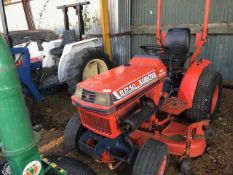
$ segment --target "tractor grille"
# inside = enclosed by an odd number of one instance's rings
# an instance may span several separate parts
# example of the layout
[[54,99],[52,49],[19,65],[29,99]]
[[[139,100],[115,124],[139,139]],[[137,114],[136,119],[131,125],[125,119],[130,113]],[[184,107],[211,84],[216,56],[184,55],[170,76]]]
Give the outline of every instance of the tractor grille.
[[95,99],[95,93],[90,91],[88,91],[84,89],[83,90],[81,99],[84,101],[91,103],[94,103]]
[[99,132],[109,135],[113,134],[112,133],[110,128],[109,121],[107,119],[101,118],[97,115],[94,115],[87,112],[81,109],[79,110],[82,122],[82,123],[88,127],[89,127],[93,130],[97,132]]

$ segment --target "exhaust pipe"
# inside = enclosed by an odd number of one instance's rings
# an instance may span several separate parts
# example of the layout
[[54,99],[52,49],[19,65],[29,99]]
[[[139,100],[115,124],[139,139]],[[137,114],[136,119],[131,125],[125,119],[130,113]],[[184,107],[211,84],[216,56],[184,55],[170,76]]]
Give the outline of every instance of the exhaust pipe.
[[7,159],[11,168],[12,175],[25,175],[29,171],[38,171],[34,174],[42,175],[44,174],[39,153],[37,149],[37,145],[39,138],[34,135],[29,117],[29,115],[24,99],[22,92],[21,85],[19,81],[14,62],[8,47],[2,37],[0,35],[0,137],[2,149],[3,154]]
[[149,103],[145,103],[139,110],[133,113],[124,121],[123,120],[122,130],[126,132],[131,132],[137,129],[153,115],[155,110],[154,106]]

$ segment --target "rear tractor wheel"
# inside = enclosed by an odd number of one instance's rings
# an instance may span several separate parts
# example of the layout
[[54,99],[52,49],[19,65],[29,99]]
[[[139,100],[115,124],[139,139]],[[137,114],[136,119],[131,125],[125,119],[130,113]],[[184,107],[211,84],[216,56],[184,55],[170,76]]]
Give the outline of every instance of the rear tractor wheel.
[[81,51],[75,54],[73,58],[69,61],[69,63],[67,75],[67,83],[69,87],[69,91],[72,95],[74,93],[76,86],[77,83],[81,81],[85,80],[99,74],[103,73],[107,71],[111,68],[111,63],[108,56],[100,49],[98,48],[86,48]]
[[167,174],[168,165],[169,163],[169,155],[167,145],[164,144],[155,140],[149,139],[142,147],[139,152],[136,159],[133,169],[132,175],[143,175],[141,174],[150,175],[163,175]]
[[220,106],[222,95],[222,79],[221,74],[215,71],[213,71],[207,68],[202,73],[198,82],[194,96],[192,108],[187,111],[186,114],[187,117],[190,121],[195,122],[203,120],[208,120],[212,121],[215,120]]

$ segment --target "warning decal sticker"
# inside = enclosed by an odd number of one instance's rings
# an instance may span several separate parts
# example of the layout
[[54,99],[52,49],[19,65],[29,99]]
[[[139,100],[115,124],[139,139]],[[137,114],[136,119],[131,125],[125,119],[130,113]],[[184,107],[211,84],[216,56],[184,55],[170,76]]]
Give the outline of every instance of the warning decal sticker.
[[155,72],[153,72],[155,71],[151,72],[135,80],[127,85],[122,87],[115,91],[113,93],[117,100],[118,101],[128,96],[134,92],[140,89],[148,84],[152,82],[156,82],[154,81],[158,79],[158,78]]

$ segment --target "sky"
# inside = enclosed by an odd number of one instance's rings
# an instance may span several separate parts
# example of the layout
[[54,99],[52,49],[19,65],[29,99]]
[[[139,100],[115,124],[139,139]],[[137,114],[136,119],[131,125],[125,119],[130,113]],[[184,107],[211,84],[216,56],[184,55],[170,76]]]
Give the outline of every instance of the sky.
[[[53,30],[58,34],[62,33],[63,29],[64,29],[63,14],[61,9],[57,9],[57,6],[67,4],[78,2],[84,0],[32,0],[30,3],[36,28]],[[11,6],[6,6],[6,13],[8,24],[9,29],[10,31],[19,30],[27,30],[27,25],[21,2],[20,4],[9,5]],[[87,7],[88,9],[89,16],[91,17],[95,16],[95,18],[99,18],[99,14],[98,9],[98,0],[90,0],[91,4]],[[71,28],[77,28],[77,17],[75,14],[75,10],[74,10],[69,9],[69,13]],[[99,34],[100,31],[95,32]],[[0,29],[2,33],[2,28],[0,28]]]

